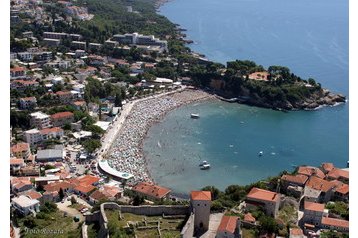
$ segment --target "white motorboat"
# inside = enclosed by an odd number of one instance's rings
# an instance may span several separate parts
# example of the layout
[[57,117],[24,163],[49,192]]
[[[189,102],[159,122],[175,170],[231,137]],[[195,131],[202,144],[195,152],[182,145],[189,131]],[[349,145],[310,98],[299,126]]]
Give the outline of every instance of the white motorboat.
[[205,170],[210,169],[211,165],[206,161],[204,160],[203,162],[199,164],[199,166],[201,170]]
[[191,114],[191,118],[196,119],[198,119],[200,117],[199,114]]

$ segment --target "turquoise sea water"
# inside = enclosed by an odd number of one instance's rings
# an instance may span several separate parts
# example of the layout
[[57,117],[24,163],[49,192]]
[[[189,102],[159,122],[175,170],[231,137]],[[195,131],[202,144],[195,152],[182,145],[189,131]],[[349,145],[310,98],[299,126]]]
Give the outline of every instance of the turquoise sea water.
[[[156,182],[177,192],[182,193],[208,185],[214,185],[222,189],[231,184],[246,184],[268,176],[272,176],[283,170],[290,170],[296,165],[304,164],[317,165],[325,161],[331,161],[338,166],[344,167],[348,159],[348,104],[325,108],[315,111],[304,111],[284,113],[260,108],[215,101],[188,105],[169,113],[162,122],[152,127],[148,133],[148,137],[144,142],[144,152],[149,162],[149,169]],[[265,66],[274,65],[285,65],[302,77],[313,77],[325,87],[348,96],[348,1],[334,0],[299,1],[287,0],[175,0],[164,5],[160,12],[174,22],[187,29],[187,36],[196,42],[189,46],[195,51],[205,54],[209,59],[224,63],[229,60],[242,59],[249,59]],[[212,168],[207,171],[200,171],[197,164],[202,160],[210,161]],[[200,119],[194,120],[190,118],[190,113],[200,113]],[[264,156],[258,158],[258,151],[264,151]]]

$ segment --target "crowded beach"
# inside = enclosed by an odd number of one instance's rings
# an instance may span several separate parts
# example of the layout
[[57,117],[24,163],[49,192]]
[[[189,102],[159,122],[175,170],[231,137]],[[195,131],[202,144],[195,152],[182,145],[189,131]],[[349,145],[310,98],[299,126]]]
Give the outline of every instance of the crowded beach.
[[197,101],[207,100],[216,97],[200,90],[192,90],[188,89],[181,92],[177,92],[169,95],[165,95],[155,98],[151,98],[137,102],[133,106],[119,130],[113,143],[106,156],[111,167],[121,172],[129,173],[134,175],[134,183],[142,181],[153,182],[147,169],[147,164],[142,152],[142,142],[146,135],[148,130],[152,124],[160,121],[166,113],[180,106]]

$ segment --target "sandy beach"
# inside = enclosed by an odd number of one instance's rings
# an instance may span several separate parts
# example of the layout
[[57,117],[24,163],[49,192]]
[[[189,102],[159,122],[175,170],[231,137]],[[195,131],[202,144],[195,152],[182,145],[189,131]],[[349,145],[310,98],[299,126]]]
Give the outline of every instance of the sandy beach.
[[153,182],[147,169],[147,164],[142,152],[142,142],[146,135],[148,130],[153,124],[158,122],[170,111],[180,106],[190,103],[204,100],[215,99],[215,96],[200,90],[185,89],[177,91],[158,95],[149,98],[141,99],[127,103],[124,107],[119,118],[118,117],[107,132],[102,142],[103,143],[99,157],[108,159],[108,162],[111,167],[121,172],[130,173],[134,175],[134,184],[141,181]]

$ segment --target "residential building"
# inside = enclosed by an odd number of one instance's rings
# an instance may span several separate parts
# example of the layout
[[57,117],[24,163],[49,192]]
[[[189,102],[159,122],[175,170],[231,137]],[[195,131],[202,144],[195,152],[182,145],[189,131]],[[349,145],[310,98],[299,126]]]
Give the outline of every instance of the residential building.
[[290,233],[289,234],[289,238],[307,238],[304,234],[302,229],[300,228],[289,228]]
[[326,174],[330,172],[333,168],[335,168],[333,164],[334,163],[329,163],[325,162],[327,163],[322,163],[321,166],[321,170]]
[[35,184],[37,187],[40,186],[44,186],[48,184],[56,182],[60,180],[60,177],[59,176],[55,176],[51,175],[52,176],[46,176],[36,177],[35,180]]
[[92,192],[97,188],[91,185],[78,185],[73,188],[73,189],[75,193],[83,197],[88,198],[91,193]]
[[72,105],[78,110],[85,110],[86,108],[86,102],[84,101],[78,100],[80,101],[76,101],[72,102],[71,106]]
[[226,216],[224,215],[221,220],[221,222],[218,228],[215,238],[241,238],[240,221],[239,217],[235,216]]
[[108,200],[113,201],[121,197],[122,193],[122,190],[115,186],[104,186],[104,187],[100,189],[93,192],[89,197],[89,199],[90,203],[95,204],[102,200]]
[[14,157],[10,159],[10,174],[13,175],[19,175],[20,173],[21,168],[25,166],[24,160],[23,159],[19,159]]
[[57,181],[59,182],[54,182],[44,185],[44,189],[45,191],[50,193],[51,192],[59,192],[61,188],[65,193],[70,192],[72,192],[75,185],[67,181]]
[[161,200],[168,199],[170,194],[171,190],[163,187],[145,182],[141,182],[132,188],[132,191],[136,192],[136,193],[141,195],[145,197],[146,199],[151,200]]
[[327,173],[327,179],[330,180],[337,180],[341,181],[345,183],[349,183],[349,171],[347,170],[337,168],[333,168],[332,170]]
[[32,129],[24,132],[24,140],[28,143],[32,145],[35,145],[43,141],[51,139],[61,139],[64,135],[64,133],[62,129],[58,127],[53,127],[51,128],[45,128],[41,130],[36,129]]
[[102,46],[102,44],[96,43],[89,43],[89,50],[100,50]]
[[97,55],[91,55],[87,56],[87,63],[90,65],[97,67],[102,66],[104,65],[106,61],[104,57]]
[[71,39],[72,40],[78,41],[82,39],[82,35],[78,34],[69,34],[69,36]]
[[73,97],[72,93],[70,92],[72,91],[59,91],[55,93],[58,98],[60,101],[61,102],[65,104],[66,104],[72,101]]
[[55,85],[58,84],[64,84],[64,80],[63,77],[59,76],[57,76],[51,79],[51,83]]
[[29,62],[33,61],[33,54],[30,52],[21,52],[17,53],[18,60],[19,58],[20,60],[25,62]]
[[67,35],[67,33],[49,32],[44,32],[43,34],[43,38],[56,39],[63,39],[67,38],[68,33]]
[[347,184],[342,183],[342,184],[336,187],[334,193],[334,199],[337,200],[347,202],[349,202],[349,185]]
[[54,127],[50,128],[46,128],[39,131],[42,137],[42,140],[55,139],[61,139],[64,135],[64,130],[59,127]]
[[37,129],[42,129],[51,127],[51,120],[50,116],[41,112],[30,113],[30,125],[39,128]]
[[23,91],[26,89],[37,89],[35,88],[39,87],[39,83],[37,81],[33,80],[15,80],[10,83],[10,89],[14,90]]
[[306,183],[304,190],[304,193],[305,199],[314,202],[323,202],[325,203],[331,200],[332,197],[334,192],[333,190],[335,187],[335,183],[333,182],[328,181],[312,175]]
[[27,215],[30,213],[35,212],[39,212],[39,201],[35,199],[30,199],[29,197],[22,195],[18,196],[20,197],[16,197],[12,199],[12,206],[18,211],[22,214],[26,216]]
[[26,161],[31,155],[30,147],[29,143],[17,143],[11,147],[11,154],[17,158],[22,159]]
[[262,72],[255,72],[248,75],[249,79],[254,80],[263,80],[267,81],[270,74],[268,72],[264,71]]
[[280,202],[280,194],[270,191],[253,187],[249,193],[246,198],[246,202],[247,208],[262,207],[265,211],[266,215],[267,215],[275,217],[279,214],[278,213]]
[[41,162],[49,162],[58,161],[62,161],[64,156],[63,154],[63,150],[61,149],[47,149],[43,150],[38,150],[37,152],[36,161]]
[[114,48],[118,46],[120,44],[116,41],[114,41],[108,40],[104,42],[105,46],[112,48]]
[[303,224],[304,223],[308,223],[311,224],[315,226],[320,226],[322,217],[328,215],[328,213],[329,212],[325,211],[325,205],[323,204],[306,201],[304,203],[304,214],[301,220]]
[[37,107],[37,101],[35,97],[27,97],[23,98],[20,98],[19,103],[20,110],[21,109],[35,109],[33,108]]
[[32,184],[29,178],[19,177],[15,177],[11,178],[11,189],[15,194],[23,192],[29,190],[33,188]]
[[78,58],[82,57],[86,55],[86,51],[84,50],[79,49],[75,50],[75,57]]
[[42,197],[42,194],[34,190],[29,190],[25,192],[21,195],[24,195],[30,198],[31,199],[35,199],[40,201]]
[[322,179],[325,178],[325,174],[318,168],[310,166],[300,166],[297,171],[298,174],[302,174],[307,176],[309,177],[313,176],[313,175]]
[[192,213],[194,213],[194,235],[198,234],[203,233],[209,229],[210,212],[211,202],[211,192],[209,191],[192,191],[190,195],[190,204]]
[[348,233],[349,231],[349,221],[340,219],[333,218],[327,217],[322,217],[321,224],[321,226],[323,229],[334,230],[341,232]]
[[152,35],[148,35],[148,36],[136,33],[131,33],[133,34],[126,33],[128,34],[120,35],[118,34],[113,36],[113,40],[116,41],[121,44],[127,44],[132,45],[130,44],[137,45],[150,45],[159,46],[165,50],[167,50],[167,41],[161,40],[160,40]]
[[61,112],[51,115],[52,124],[57,127],[58,126],[60,127],[65,125],[67,124],[71,124],[74,120],[74,114],[71,112]]
[[16,66],[12,68],[10,68],[10,79],[15,79],[26,78],[26,73],[25,75],[26,69],[24,67],[20,67]]
[[32,129],[24,132],[24,140],[31,145],[35,145],[39,143],[43,140],[39,130],[37,129]]
[[49,192],[51,191],[45,191],[42,195],[42,199],[44,202],[47,201],[56,202],[60,201],[59,192],[55,191]]
[[305,184],[308,179],[308,177],[309,176],[300,174],[296,175],[292,175],[286,174],[281,176],[281,188],[283,191],[287,191],[288,186],[301,187],[303,188]]
[[86,42],[78,41],[72,41],[71,43],[71,47],[77,49],[79,49],[86,50],[87,46],[86,47]]
[[244,216],[244,220],[242,221],[243,227],[245,227],[250,228],[255,226],[256,224],[256,218],[250,213],[246,213]]
[[20,173],[23,176],[39,176],[40,172],[39,168],[32,166],[27,166],[23,168],[21,168]]
[[48,46],[49,47],[58,47],[60,45],[61,41],[59,39],[55,39],[45,38],[43,40],[44,45]]

